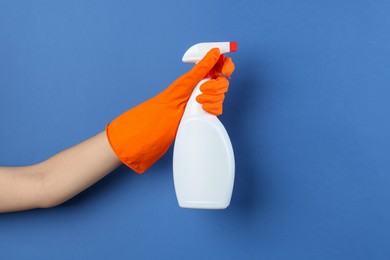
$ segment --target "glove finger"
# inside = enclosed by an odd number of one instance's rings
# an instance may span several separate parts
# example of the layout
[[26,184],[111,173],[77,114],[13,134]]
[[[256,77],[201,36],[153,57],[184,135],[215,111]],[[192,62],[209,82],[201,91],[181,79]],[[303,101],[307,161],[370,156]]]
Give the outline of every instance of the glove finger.
[[212,79],[202,84],[200,87],[201,92],[205,94],[216,95],[224,93],[228,91],[229,82],[225,77],[221,76],[220,76],[215,79]]
[[217,48],[213,48],[207,53],[205,57],[194,66],[188,73],[184,74],[184,77],[188,79],[192,82],[194,83],[194,87],[201,79],[203,79],[210,70],[214,67],[218,60],[220,55],[220,50]]
[[223,108],[222,103],[206,103],[202,105],[202,108],[207,112],[216,116],[218,116],[222,114]]
[[224,94],[214,95],[201,94],[196,97],[196,101],[201,104],[222,104],[225,98],[225,96]]
[[227,57],[225,61],[222,68],[222,74],[226,75],[226,76],[230,77],[230,75],[234,72],[235,68],[235,66],[231,58]]

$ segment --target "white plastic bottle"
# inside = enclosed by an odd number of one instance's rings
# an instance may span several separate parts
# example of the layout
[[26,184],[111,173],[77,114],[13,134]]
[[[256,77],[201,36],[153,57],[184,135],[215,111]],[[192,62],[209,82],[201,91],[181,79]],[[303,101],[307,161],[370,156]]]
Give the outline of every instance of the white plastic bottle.
[[[196,85],[188,102],[177,132],[174,148],[173,165],[174,182],[176,194],[180,207],[188,208],[209,209],[223,209],[229,206],[233,189],[235,169],[234,155],[230,139],[224,127],[217,117],[208,113],[202,109],[201,105],[196,101],[196,97],[201,93],[200,86],[209,79],[204,79]],[[193,46],[183,55],[183,62],[190,62],[197,63],[213,48],[219,48],[221,54],[236,51],[238,45],[234,42],[212,42],[208,43],[200,43]]]

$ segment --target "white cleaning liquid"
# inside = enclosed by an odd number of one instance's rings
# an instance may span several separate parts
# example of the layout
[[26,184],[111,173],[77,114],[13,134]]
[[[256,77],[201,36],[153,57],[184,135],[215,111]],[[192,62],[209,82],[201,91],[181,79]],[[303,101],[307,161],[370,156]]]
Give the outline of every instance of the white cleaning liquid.
[[[209,79],[203,79],[195,88],[188,102],[177,132],[174,148],[173,165],[174,182],[176,194],[180,207],[188,208],[209,209],[223,209],[229,206],[233,189],[235,169],[234,155],[230,139],[224,127],[217,117],[208,113],[202,109],[201,105],[196,101],[196,97],[201,93],[200,86]],[[209,50],[216,47],[220,49],[221,54],[236,50],[236,44],[228,42],[216,42],[214,43],[202,43],[194,45],[187,51],[183,57],[183,62],[199,62]]]

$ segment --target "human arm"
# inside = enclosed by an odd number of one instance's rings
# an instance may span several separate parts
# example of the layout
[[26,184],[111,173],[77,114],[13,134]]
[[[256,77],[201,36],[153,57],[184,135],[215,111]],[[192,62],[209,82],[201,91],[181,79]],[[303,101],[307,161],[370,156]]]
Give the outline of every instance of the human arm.
[[35,208],[44,208],[56,206],[76,195],[102,178],[119,166],[121,162],[112,150],[107,140],[106,133],[102,132],[83,142],[63,151],[44,161],[34,165],[19,167],[0,167],[0,212],[7,212],[25,210]]

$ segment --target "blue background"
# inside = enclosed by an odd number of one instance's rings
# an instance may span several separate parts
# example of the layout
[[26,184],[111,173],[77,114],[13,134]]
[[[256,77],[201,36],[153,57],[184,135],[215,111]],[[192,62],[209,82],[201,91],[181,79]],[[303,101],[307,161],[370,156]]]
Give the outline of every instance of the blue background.
[[390,3],[385,1],[171,1],[8,1],[0,0],[0,165],[25,165],[39,162],[102,131],[105,125],[121,113],[158,93],[192,66],[181,62],[182,54],[195,42],[237,40],[240,52],[231,55],[237,67],[224,103],[224,113],[220,118],[229,132],[235,150],[236,162],[236,180],[231,205],[227,210],[211,211],[182,209],[178,207],[174,191],[172,172],[172,149],[146,173],[140,176],[123,166],[95,185],[57,208],[0,214],[0,259],[390,259]]

